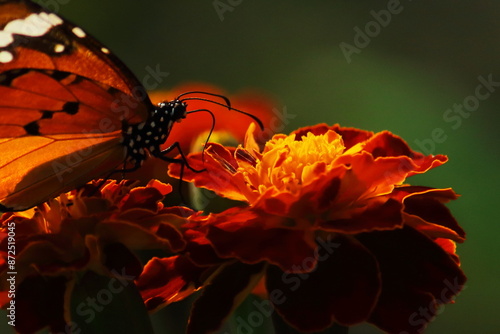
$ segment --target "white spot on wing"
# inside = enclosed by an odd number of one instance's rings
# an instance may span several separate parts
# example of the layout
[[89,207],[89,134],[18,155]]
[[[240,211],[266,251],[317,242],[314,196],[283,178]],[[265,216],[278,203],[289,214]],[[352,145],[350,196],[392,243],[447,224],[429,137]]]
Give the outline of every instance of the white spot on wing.
[[9,45],[10,44],[14,41],[12,34],[4,31],[0,31],[0,47],[4,47]]
[[65,48],[65,46],[61,44],[56,44],[54,48],[54,50],[56,53],[60,53],[64,52]]
[[62,24],[63,20],[56,15],[43,12],[39,13],[33,13],[24,18],[14,20],[6,24],[2,30],[0,30],[0,47],[5,47],[13,43],[14,39],[13,34],[35,37],[43,36],[45,34],[52,28],[58,25]]
[[80,28],[78,27],[74,27],[72,30],[73,34],[80,38],[82,38],[86,37],[86,33]]
[[55,25],[59,25],[63,23],[63,21],[60,17],[53,13],[49,13],[47,16],[47,18],[55,27]]
[[105,54],[109,54],[110,52],[110,50],[104,47],[101,48],[101,52],[103,52]]
[[11,52],[5,51],[0,51],[0,63],[8,63],[12,61],[14,57],[13,56]]
[[56,22],[51,22],[47,13],[41,12],[43,13],[34,13],[30,15],[23,19],[17,19],[10,22],[4,27],[3,31],[13,34],[16,34],[34,37],[41,36],[45,34],[53,27],[61,23]]

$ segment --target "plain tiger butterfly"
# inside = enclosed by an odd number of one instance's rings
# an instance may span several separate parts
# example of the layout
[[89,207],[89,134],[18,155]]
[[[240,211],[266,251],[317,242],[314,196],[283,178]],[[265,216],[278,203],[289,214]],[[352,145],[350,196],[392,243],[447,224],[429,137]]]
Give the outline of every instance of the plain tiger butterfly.
[[[188,113],[186,100],[203,98],[180,96],[174,100],[153,106],[143,86],[128,68],[104,46],[77,26],[36,4],[27,0],[0,0],[0,211],[13,211],[24,210],[119,169],[136,169],[149,155],[173,162],[183,162],[165,155],[175,148],[180,149],[175,143],[163,151],[159,148],[166,140],[174,123],[183,119]],[[226,107],[250,116],[259,122],[255,117],[231,107],[228,100],[224,99]]]

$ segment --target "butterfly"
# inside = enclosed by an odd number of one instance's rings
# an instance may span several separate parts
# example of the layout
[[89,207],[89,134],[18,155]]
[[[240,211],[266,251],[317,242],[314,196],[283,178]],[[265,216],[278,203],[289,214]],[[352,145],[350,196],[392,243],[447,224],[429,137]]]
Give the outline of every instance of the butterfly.
[[[125,65],[107,48],[79,27],[29,0],[0,0],[0,211],[19,211],[35,206],[66,191],[82,186],[89,181],[109,174],[120,169],[125,172],[137,169],[147,157],[152,156],[171,162],[187,163],[178,145],[174,143],[163,151],[159,148],[165,142],[174,124],[188,116],[187,100],[204,98],[186,96],[193,93],[212,94],[203,92],[188,92],[172,100],[153,105],[143,85]],[[228,100],[223,97],[224,103],[207,100],[248,115],[261,124],[254,116],[231,107]],[[183,158],[169,158],[166,154],[177,149]]]

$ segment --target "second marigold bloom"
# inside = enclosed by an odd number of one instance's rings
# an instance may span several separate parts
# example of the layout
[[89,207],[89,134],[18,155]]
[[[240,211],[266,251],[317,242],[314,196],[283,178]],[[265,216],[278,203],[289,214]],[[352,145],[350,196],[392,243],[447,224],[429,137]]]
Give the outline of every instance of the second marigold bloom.
[[[411,186],[404,183],[407,178],[441,165],[448,160],[444,155],[427,156],[411,150],[402,139],[386,131],[378,133],[321,124],[296,130],[289,135],[277,134],[260,150],[250,128],[244,147],[230,148],[217,144],[210,144],[203,159],[201,154],[190,155],[190,165],[196,169],[207,169],[207,173],[194,173],[186,169],[184,178],[230,199],[242,201],[248,205],[199,218],[193,229],[204,237],[220,258],[237,260],[249,266],[264,264],[264,283],[274,308],[287,322],[303,331],[318,331],[336,322],[348,326],[364,321],[371,322],[385,331],[417,333],[436,315],[438,306],[449,302],[462,288],[465,280],[455,253],[455,242],[462,242],[465,234],[443,203],[458,197],[453,190]],[[418,309],[429,309],[427,318],[418,317]],[[179,176],[179,166],[171,165],[171,175]],[[285,293],[278,298],[272,294],[277,291]]]
[[[129,280],[140,275],[144,267],[134,251],[154,249],[158,250],[173,251],[184,248],[183,242],[173,226],[184,218],[175,215],[160,202],[166,194],[171,192],[171,186],[152,179],[145,187],[135,187],[133,182],[108,180],[89,183],[81,189],[66,193],[34,209],[16,213],[6,213],[0,217],[0,307],[7,308],[15,301],[15,315],[21,320],[16,322],[16,331],[20,333],[34,333],[47,326],[54,333],[68,332],[70,323],[75,332],[85,332],[86,325],[92,323],[94,316],[85,300],[95,300],[96,294],[86,290],[85,282],[99,291],[113,291],[114,296],[105,300],[106,307],[120,293],[130,284]],[[95,277],[109,277],[122,283],[110,287],[105,284],[101,287]],[[12,260],[12,247],[8,247],[8,235],[15,236],[15,261]],[[9,292],[12,288],[8,280],[15,268],[15,296]],[[79,288],[84,291],[80,299],[74,295]],[[105,308],[100,305],[93,310],[102,312]],[[130,307],[136,310],[142,307],[131,303]]]

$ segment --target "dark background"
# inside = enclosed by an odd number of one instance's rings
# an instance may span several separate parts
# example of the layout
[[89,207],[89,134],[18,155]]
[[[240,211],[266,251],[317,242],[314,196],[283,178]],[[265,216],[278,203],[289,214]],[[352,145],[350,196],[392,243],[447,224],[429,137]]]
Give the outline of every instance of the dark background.
[[[48,0],[41,1],[98,38],[125,62],[140,79],[147,75],[147,66],[171,73],[159,86],[167,89],[181,83],[199,81],[215,84],[233,93],[246,88],[257,88],[275,98],[276,108],[296,117],[287,124],[285,131],[321,122],[334,123],[375,131],[387,129],[405,138],[412,147],[425,153],[446,154],[451,159],[447,164],[424,175],[409,179],[409,183],[439,187],[452,187],[463,196],[450,206],[469,236],[466,243],[458,246],[464,269],[469,278],[466,288],[458,297],[456,304],[444,306],[440,316],[430,324],[427,333],[500,333],[500,317],[495,306],[500,298],[499,236],[500,230],[498,215],[498,162],[500,86],[465,118],[451,122],[444,119],[446,110],[474,95],[479,75],[500,83],[500,19],[500,3],[492,1],[402,1],[386,26],[373,33],[368,44],[352,55],[349,64],[338,45],[343,42],[355,46],[355,26],[364,31],[367,23],[375,20],[372,11],[388,10],[388,1],[230,1],[217,1],[232,8],[219,15],[212,1],[188,1]],[[369,326],[361,326],[351,330],[354,334],[380,333]],[[433,131],[441,133],[438,141],[431,141]],[[254,333],[271,333],[262,327]],[[154,315],[155,323],[161,323],[160,315]]]

